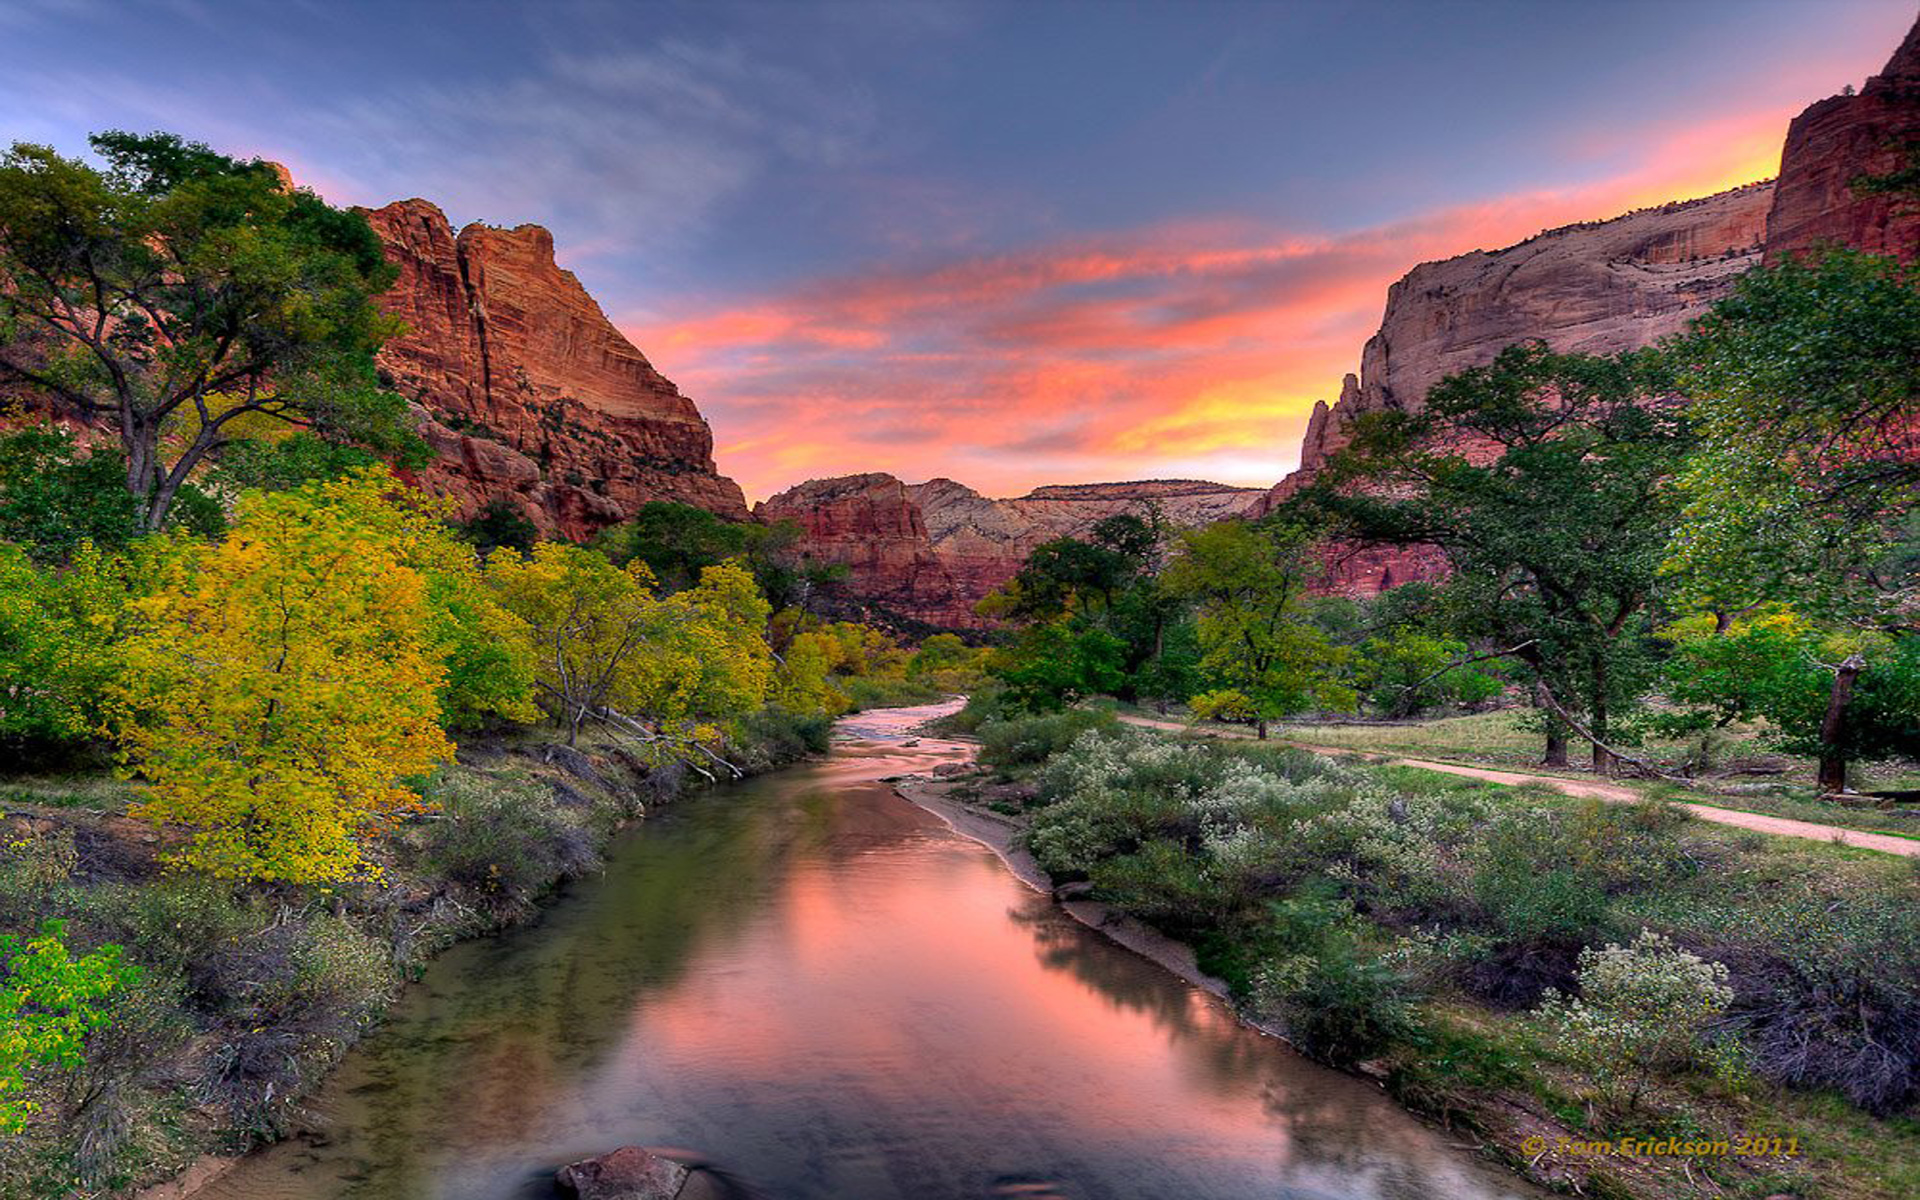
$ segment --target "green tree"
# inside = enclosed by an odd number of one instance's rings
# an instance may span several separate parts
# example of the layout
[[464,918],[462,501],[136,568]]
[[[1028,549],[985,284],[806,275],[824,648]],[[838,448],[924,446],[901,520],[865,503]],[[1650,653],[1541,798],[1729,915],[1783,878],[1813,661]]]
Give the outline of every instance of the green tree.
[[1667,683],[1669,697],[1719,724],[1758,718],[1765,721],[1762,737],[1787,752],[1818,758],[1818,785],[1832,794],[1846,791],[1852,762],[1910,755],[1920,743],[1920,636],[1832,629],[1785,610],[1763,612],[1714,630],[1697,629],[1679,636]]
[[1265,739],[1269,721],[1309,707],[1344,708],[1353,704],[1353,694],[1335,675],[1345,655],[1311,620],[1310,585],[1320,572],[1313,536],[1303,527],[1271,520],[1255,524],[1232,520],[1183,534],[1179,551],[1162,577],[1169,594],[1189,599],[1198,609],[1197,629],[1203,674],[1242,699],[1261,739]]
[[[1611,772],[1616,723],[1647,694],[1659,662],[1650,620],[1659,591],[1658,568],[1679,515],[1672,480],[1695,442],[1687,412],[1677,404],[1646,402],[1670,390],[1660,358],[1644,353],[1605,358],[1551,352],[1539,343],[1508,347],[1489,365],[1460,372],[1435,386],[1421,412],[1388,411],[1365,418],[1327,478],[1298,503],[1344,535],[1375,543],[1439,546],[1456,571],[1455,601],[1464,618],[1462,632],[1503,649],[1530,674],[1539,701],[1553,718],[1582,723],[1592,740],[1594,769]],[[1564,748],[1549,736],[1548,761],[1564,759]]]
[[1874,618],[1899,597],[1878,568],[1920,492],[1920,273],[1894,259],[1847,250],[1833,250],[1754,270],[1684,336],[1665,347],[1702,438],[1680,481],[1687,503],[1667,564],[1700,606],[1725,615],[1767,600],[1791,601],[1805,610],[1853,620]]
[[484,556],[500,548],[508,548],[524,556],[530,553],[539,538],[539,531],[534,523],[519,507],[504,499],[496,498],[488,501],[474,517],[454,523],[456,530]]
[[4,977],[0,977],[0,1134],[19,1134],[35,1107],[30,1101],[14,1098],[25,1085],[27,1072],[34,1067],[79,1067],[87,1035],[108,1023],[105,999],[138,983],[139,969],[123,962],[121,946],[107,945],[80,957],[73,957],[64,944],[64,923],[50,920],[41,927],[38,936],[24,942],[12,935],[0,935],[0,963],[4,963]]
[[37,145],[15,144],[0,162],[0,378],[26,385],[66,411],[111,425],[120,437],[126,489],[146,529],[160,528],[184,485],[204,462],[258,422],[304,428],[385,450],[422,453],[402,398],[378,387],[371,355],[398,326],[372,303],[395,276],[366,220],[283,185],[269,164],[236,162],[173,136],[106,133],[91,139],[105,171]]
[[70,432],[51,426],[36,426],[0,434],[0,539],[17,544],[42,563],[65,561],[83,541],[108,550],[124,547],[138,531],[135,503],[125,490],[123,467],[117,455],[102,449],[81,451]]

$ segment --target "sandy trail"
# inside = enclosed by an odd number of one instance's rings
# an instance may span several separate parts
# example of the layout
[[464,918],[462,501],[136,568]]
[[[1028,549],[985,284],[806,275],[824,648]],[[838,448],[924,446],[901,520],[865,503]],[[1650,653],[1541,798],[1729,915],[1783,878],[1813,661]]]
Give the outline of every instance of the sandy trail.
[[[1505,785],[1540,784],[1566,794],[1617,801],[1634,801],[1642,797],[1635,789],[1619,784],[1567,778],[1554,775],[1509,771],[1306,743],[1281,737],[1283,743],[1324,755],[1350,755],[1390,765],[1408,766]],[[1909,857],[1920,857],[1920,840],[1839,828],[1815,823],[1688,802],[1675,802],[1698,819],[1775,835],[1810,839]],[[1132,725],[1181,732],[1193,732],[1195,727],[1176,721],[1121,714],[1119,719]],[[1216,736],[1247,738],[1252,734],[1236,729],[1211,726],[1199,731]]]

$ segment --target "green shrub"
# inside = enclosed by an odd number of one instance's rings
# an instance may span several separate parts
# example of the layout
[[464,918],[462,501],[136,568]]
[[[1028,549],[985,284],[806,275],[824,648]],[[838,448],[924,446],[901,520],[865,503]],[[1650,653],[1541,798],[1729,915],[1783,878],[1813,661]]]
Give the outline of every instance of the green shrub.
[[1093,730],[1106,731],[1116,728],[1117,720],[1112,713],[1072,709],[1056,713],[1015,717],[983,723],[976,731],[981,742],[980,760],[988,765],[1001,770],[1038,764],[1065,749],[1083,734]]
[[801,759],[811,754],[823,754],[830,748],[833,721],[824,713],[796,713],[777,706],[770,705],[738,717],[733,724],[730,753],[736,763],[751,771],[758,771]]
[[1379,1054],[1420,1034],[1408,980],[1390,964],[1368,956],[1356,940],[1343,930],[1329,934],[1315,950],[1275,959],[1255,977],[1254,992],[1257,1008],[1281,1020],[1287,1034],[1302,1051],[1336,1065],[1348,1065]]
[[589,834],[559,811],[547,786],[523,777],[479,775],[455,769],[436,774],[427,795],[441,806],[442,818],[429,826],[421,853],[425,864],[468,894],[475,906],[499,920],[527,908],[560,879],[584,873],[598,863]]
[[1702,1064],[1707,1060],[1706,1031],[1727,1009],[1733,997],[1725,964],[1704,961],[1656,933],[1645,929],[1628,947],[1610,943],[1605,949],[1586,948],[1579,956],[1579,998],[1549,993],[1539,1015],[1552,1030],[1559,1048],[1598,1084],[1605,1097],[1632,1110],[1655,1075]]

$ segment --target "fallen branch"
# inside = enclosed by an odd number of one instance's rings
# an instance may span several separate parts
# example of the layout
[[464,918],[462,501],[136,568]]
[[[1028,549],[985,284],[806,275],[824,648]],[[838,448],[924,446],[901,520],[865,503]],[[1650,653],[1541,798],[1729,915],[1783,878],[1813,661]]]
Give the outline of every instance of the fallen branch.
[[1626,753],[1602,741],[1566,710],[1554,696],[1543,680],[1536,680],[1534,689],[1536,701],[1588,743],[1607,754],[1613,759],[1636,767],[1649,775],[1671,782],[1692,787],[1693,780],[1664,771],[1641,758]]

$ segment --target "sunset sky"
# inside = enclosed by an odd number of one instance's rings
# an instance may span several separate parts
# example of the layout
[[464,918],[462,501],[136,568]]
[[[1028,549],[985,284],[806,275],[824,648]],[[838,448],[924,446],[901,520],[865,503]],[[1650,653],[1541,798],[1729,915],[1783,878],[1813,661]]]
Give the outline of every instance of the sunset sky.
[[1543,229],[1771,176],[1789,117],[1879,68],[1914,19],[1914,0],[1711,0],[1341,3],[565,4],[0,0],[0,134],[78,152],[90,130],[168,128],[237,155],[276,158],[332,202],[375,205],[419,194],[460,222],[541,223],[612,319],[697,402],[714,427],[719,465],[757,499],[808,477],[881,469],[914,481],[944,474],[998,495],[1044,483],[1190,476],[1265,486],[1288,471],[1312,402],[1332,398],[1379,319],[1387,285],[1418,261],[1511,243]]

